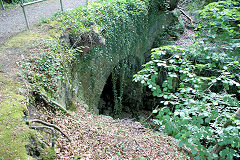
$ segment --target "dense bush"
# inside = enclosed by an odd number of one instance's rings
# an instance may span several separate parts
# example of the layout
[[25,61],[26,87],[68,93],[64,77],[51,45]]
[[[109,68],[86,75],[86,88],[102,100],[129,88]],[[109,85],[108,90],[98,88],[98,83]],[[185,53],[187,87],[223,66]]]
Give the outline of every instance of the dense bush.
[[[3,0],[3,2],[10,4],[17,4],[21,3],[21,0]],[[24,3],[32,1],[36,1],[34,0],[23,0]]]
[[[206,63],[202,63],[192,56],[191,51],[173,47],[162,47],[153,51],[152,56],[152,61],[146,64],[142,70],[135,76],[135,80],[140,82],[149,87],[152,91],[154,96],[161,97],[162,99],[163,108],[159,109],[156,123],[163,127],[164,131],[175,138],[179,139],[181,147],[183,144],[192,149],[193,154],[199,154],[200,156],[217,157],[218,152],[212,151],[221,146],[226,148],[220,152],[221,158],[230,158],[234,156],[239,156],[237,152],[240,146],[239,133],[239,127],[240,123],[235,114],[239,107],[239,103],[236,98],[236,92],[240,91],[239,77],[240,69],[239,62],[229,59],[224,62],[217,61],[212,58],[205,59]],[[167,77],[166,80],[159,78],[160,72],[162,77]],[[234,94],[227,93],[232,91]]]
[[239,2],[227,0],[228,1],[216,2],[207,5],[200,13],[203,23],[198,29],[197,42],[184,49],[176,46],[171,46],[161,47],[153,50],[151,61],[144,65],[144,68],[135,75],[134,80],[140,82],[152,90],[153,95],[161,99],[162,108],[153,111],[158,114],[155,121],[167,134],[176,138],[179,142],[179,146],[185,146],[191,149],[193,155],[198,159],[231,159],[240,157],[240,132],[240,107],[239,103],[240,95],[240,65],[238,60],[239,40],[239,23],[235,23],[239,21]]
[[226,0],[228,1],[223,1],[215,2],[211,3],[204,8],[203,10],[199,11],[202,20],[202,24],[198,26],[199,34],[197,37],[197,41],[199,38],[199,41],[203,41],[205,46],[202,51],[200,52],[204,52],[203,50],[215,50],[218,52],[224,52],[228,54],[229,55],[233,55],[239,58],[240,48],[240,13],[240,2]]
[[3,2],[10,3],[14,3],[12,4],[16,3],[20,3],[22,1],[20,0],[3,0]]

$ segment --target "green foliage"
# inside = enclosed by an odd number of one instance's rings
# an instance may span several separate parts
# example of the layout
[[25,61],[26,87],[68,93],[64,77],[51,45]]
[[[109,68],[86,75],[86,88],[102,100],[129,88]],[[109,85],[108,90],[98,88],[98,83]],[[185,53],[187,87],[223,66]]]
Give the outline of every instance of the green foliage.
[[[126,77],[127,65],[124,63],[120,63],[119,65],[115,67],[113,72],[112,73],[113,92],[114,98],[114,114],[117,116],[121,117],[122,115],[122,111],[123,107],[122,103],[123,99],[124,87],[124,81]],[[119,88],[117,88],[117,84],[119,84]]]
[[[145,67],[135,76],[134,80],[140,82],[149,87],[152,91],[154,96],[160,97],[162,100],[163,108],[159,109],[158,120],[155,120],[156,123],[163,127],[164,131],[170,135],[178,139],[180,145],[185,145],[192,149],[192,153],[196,155],[212,157],[211,152],[214,146],[218,144],[226,146],[230,145],[231,152],[225,156],[221,156],[221,158],[227,158],[227,156],[237,156],[236,150],[239,149],[239,133],[238,128],[240,124],[240,120],[234,118],[234,114],[239,107],[239,103],[235,96],[227,92],[240,92],[240,67],[239,62],[230,59],[223,62],[219,61],[215,61],[211,58],[209,63],[198,63],[197,59],[190,54],[191,50],[187,50],[172,46],[170,47],[163,47],[153,50],[152,55],[152,60],[143,66]],[[232,120],[232,125],[225,127],[223,125]],[[164,73],[166,77],[166,80],[160,78]]]
[[[239,111],[240,85],[240,65],[236,58],[231,56],[239,47],[239,27],[234,27],[234,22],[239,21],[238,13],[235,11],[240,9],[236,6],[237,2],[231,1],[226,1],[210,4],[200,12],[204,20],[208,19],[208,23],[204,23],[198,28],[200,31],[197,37],[198,43],[197,42],[184,49],[176,46],[166,46],[158,48],[152,50],[151,61],[145,64],[143,69],[134,76],[134,80],[141,83],[150,88],[154,96],[159,97],[162,108],[158,109],[158,114],[155,121],[166,133],[178,139],[180,146],[185,146],[191,149],[193,155],[198,159],[219,159],[231,159],[240,157],[240,132],[240,120],[237,111]],[[217,15],[223,15],[222,21]]]
[[47,93],[49,97],[54,97],[57,90],[57,85],[61,82],[65,82],[70,84],[69,80],[67,79],[70,73],[70,69],[72,65],[76,58],[76,54],[80,54],[66,46],[53,41],[49,41],[47,42],[51,44],[47,44],[49,48],[50,49],[45,52],[41,53],[39,56],[32,58],[27,62],[22,63],[22,68],[25,70],[27,77],[30,82],[34,83],[35,87],[35,89],[39,90],[44,93]]
[[[105,39],[110,40],[106,42],[106,48],[110,48],[106,54],[121,53],[122,55],[126,55],[130,52],[129,48],[138,41],[145,39],[144,35],[138,33],[146,33],[148,24],[148,0],[143,1],[139,0],[127,0],[129,1],[121,0],[116,1],[114,0],[109,0],[107,1],[102,1],[91,4],[87,6],[82,6],[79,8],[69,11],[57,14],[56,17],[61,23],[63,28],[69,30],[70,34],[75,34],[77,35],[85,33],[91,30],[93,26],[97,26],[99,32],[103,35]],[[113,57],[108,58],[113,59]],[[114,55],[115,56],[119,55]]]
[[204,8],[204,6],[210,3],[215,2],[220,0],[193,0],[195,1],[189,0],[185,0],[181,2],[186,6],[187,10],[191,11],[191,13],[196,12],[196,11]]
[[[108,0],[106,1],[100,1],[92,3],[88,5],[83,5],[76,9],[56,14],[53,18],[59,22],[62,29],[66,31],[74,39],[72,43],[80,41],[78,37],[85,34],[88,35],[96,27],[99,31],[99,35],[105,38],[106,42],[104,46],[95,46],[92,50],[87,53],[82,53],[80,58],[81,67],[84,68],[84,73],[95,75],[100,73],[104,75],[104,69],[100,70],[98,62],[94,64],[90,62],[94,59],[98,59],[100,62],[107,63],[112,71],[116,69],[121,72],[126,69],[116,66],[120,63],[119,60],[126,59],[131,55],[135,55],[131,52],[134,52],[140,48],[142,49],[150,47],[146,40],[148,37],[150,25],[156,22],[152,20],[161,12],[163,13],[165,9],[160,12],[158,6],[164,5],[162,7],[163,9],[167,2],[155,0],[154,1],[144,0]],[[123,91],[123,87],[116,87],[115,96],[115,113],[121,113],[121,107]],[[96,76],[91,76],[88,81],[95,83],[100,79]],[[119,85],[124,84],[124,79],[122,76]],[[93,88],[94,84],[88,88]],[[76,46],[80,48],[82,46]],[[157,4],[157,6],[152,4]],[[144,44],[140,46],[139,44]]]
[[[105,46],[95,46],[89,53],[82,53],[82,48],[87,46],[81,46],[81,40],[75,39],[80,45],[73,48],[72,46],[62,46],[57,39],[55,43],[54,40],[50,42],[50,46],[44,46],[48,48],[46,52],[42,53],[37,57],[32,58],[29,62],[27,62],[21,65],[25,69],[29,79],[36,87],[39,90],[49,97],[56,98],[55,96],[58,91],[59,84],[69,86],[68,89],[73,90],[72,86],[72,79],[76,78],[73,72],[74,65],[82,66],[77,69],[78,74],[82,73],[88,75],[98,74],[104,71],[99,71],[99,64],[94,64],[90,61],[95,58],[98,59],[105,59],[104,61],[112,63],[111,69],[115,68],[118,63],[119,59],[127,58],[127,56],[131,54],[130,49],[133,50],[137,48],[140,41],[144,41],[148,32],[149,20],[148,12],[150,7],[149,0],[119,0],[117,1],[109,0],[107,1],[101,1],[81,6],[79,8],[64,12],[58,13],[53,17],[47,20],[42,20],[50,25],[52,22],[56,22],[56,26],[64,31],[64,35],[61,35],[57,38],[61,38],[61,36],[68,38],[75,37],[79,37],[79,35],[85,35],[91,40],[91,35],[92,31],[96,32],[95,27],[99,32],[99,36],[103,36],[106,40]],[[120,91],[117,87],[115,93],[116,98],[115,103],[115,112],[117,113],[121,112],[122,104],[123,87],[120,87]],[[89,76],[88,82],[95,82],[99,79],[93,79]],[[124,76],[120,81],[120,83],[124,84]],[[88,88],[90,91],[94,84]],[[125,72],[123,67],[120,72]]]
[[[240,47],[240,11],[240,2],[228,0],[227,1],[223,1],[215,2],[211,3],[206,6],[205,6],[203,10],[199,11],[201,19],[202,19],[203,23],[198,27],[199,33],[197,37],[195,38],[199,39],[199,42],[203,40],[205,45],[208,44],[208,46],[203,48],[205,51],[214,49],[215,50],[223,50],[229,54],[234,55],[239,57]],[[217,47],[212,45],[213,43],[217,44]]]
[[[3,2],[14,4],[22,3],[21,2],[21,0],[3,0]],[[24,2],[24,3],[32,1],[35,1],[33,0],[23,0]]]

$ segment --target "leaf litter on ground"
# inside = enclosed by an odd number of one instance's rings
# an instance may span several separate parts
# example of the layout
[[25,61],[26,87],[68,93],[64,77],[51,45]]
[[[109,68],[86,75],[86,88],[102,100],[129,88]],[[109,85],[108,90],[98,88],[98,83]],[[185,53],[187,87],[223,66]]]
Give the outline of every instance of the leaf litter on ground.
[[155,159],[164,160],[162,159],[170,160],[189,159],[187,155],[182,151],[181,151],[172,137],[166,136],[161,133],[144,127],[141,123],[132,121],[131,119],[113,119],[112,117],[101,115],[95,115],[87,111],[84,106],[79,104],[76,111],[71,115],[67,116],[57,111],[54,115],[43,118],[43,119],[60,127],[70,138],[72,142],[69,142],[66,138],[59,134],[57,140],[57,148],[56,146],[57,159],[111,159],[115,160],[122,159]]

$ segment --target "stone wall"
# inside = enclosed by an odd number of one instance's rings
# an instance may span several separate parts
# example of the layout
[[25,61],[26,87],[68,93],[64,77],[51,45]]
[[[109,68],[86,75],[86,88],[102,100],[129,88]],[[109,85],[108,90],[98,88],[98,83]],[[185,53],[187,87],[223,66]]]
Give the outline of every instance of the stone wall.
[[[118,37],[122,34],[119,32],[112,37],[105,37],[104,44],[95,47],[91,46],[91,50],[80,55],[71,70],[71,75],[69,79],[70,84],[66,83],[62,83],[58,86],[61,86],[58,93],[56,93],[60,95],[58,101],[66,106],[73,101],[77,100],[86,104],[96,112],[100,97],[108,78],[113,71],[114,67],[118,66],[119,63],[133,57],[137,60],[130,65],[136,65],[141,66],[145,62],[149,52],[152,47],[153,43],[158,36],[165,32],[168,27],[175,25],[178,21],[177,17],[175,16],[174,12],[165,10],[166,11],[153,9],[147,15],[148,19],[142,24],[148,27],[143,27],[144,31],[138,33],[136,39],[130,39],[127,47],[126,45],[128,51],[123,54],[120,53],[125,49],[123,45],[121,49],[115,49],[109,44],[114,43],[121,45],[121,42]],[[79,43],[77,38],[71,39],[72,34],[68,34],[69,41],[72,41],[71,45]],[[139,40],[138,41],[138,37],[145,37]],[[129,41],[127,35],[125,41]],[[71,87],[73,90],[69,91]]]

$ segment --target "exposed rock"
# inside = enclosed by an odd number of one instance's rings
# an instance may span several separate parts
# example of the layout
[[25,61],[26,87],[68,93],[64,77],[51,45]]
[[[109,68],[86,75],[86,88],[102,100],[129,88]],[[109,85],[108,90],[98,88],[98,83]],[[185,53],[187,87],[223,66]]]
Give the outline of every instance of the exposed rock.
[[[147,27],[143,28],[145,29],[138,33],[138,36],[146,38],[143,40],[135,40],[138,42],[136,44],[134,38],[131,40],[126,39],[129,43],[130,48],[128,54],[122,54],[122,50],[116,50],[116,52],[114,48],[108,48],[107,44],[114,43],[121,45],[116,36],[104,39],[99,32],[97,27],[93,25],[91,31],[76,35],[71,33],[71,31],[68,31],[68,36],[70,45],[76,48],[78,47],[83,50],[84,54],[81,55],[75,63],[71,71],[71,77],[69,77],[72,84],[68,85],[64,82],[59,84],[59,88],[57,93],[58,97],[58,102],[67,107],[67,103],[72,100],[76,100],[85,103],[90,106],[93,110],[98,111],[97,107],[99,103],[100,97],[108,79],[113,71],[113,69],[122,63],[132,62],[127,64],[126,68],[135,68],[134,72],[146,61],[149,55],[149,51],[152,47],[154,42],[162,33],[166,32],[171,37],[177,35],[176,33],[181,32],[181,29],[176,29],[171,31],[167,29],[173,27],[178,23],[178,19],[174,13],[175,12],[159,10],[157,12],[153,11],[149,12],[147,23]],[[171,9],[176,8],[178,0],[172,0],[171,3]],[[127,89],[123,92],[129,93],[131,92],[131,88],[128,84]],[[128,74],[127,77],[133,77],[132,71],[131,73],[132,75]],[[96,50],[93,48],[100,45]],[[73,88],[73,93],[69,92]],[[138,98],[139,94],[134,97]],[[177,36],[173,38],[173,39],[177,39]],[[133,100],[134,102],[139,100]],[[87,55],[85,53],[89,52]],[[131,83],[131,78],[129,80]]]
[[91,30],[78,35],[74,34],[72,34],[70,30],[65,30],[62,37],[61,36],[60,41],[65,42],[70,46],[74,48],[79,48],[85,53],[89,52],[93,47],[101,45],[105,45],[105,39],[100,33],[97,26],[93,25],[89,28],[91,28]]
[[33,137],[30,137],[30,144],[25,146],[26,150],[28,154],[29,155],[33,157],[33,158],[47,160],[52,160],[56,158],[56,154],[53,148],[45,146],[39,142]]

